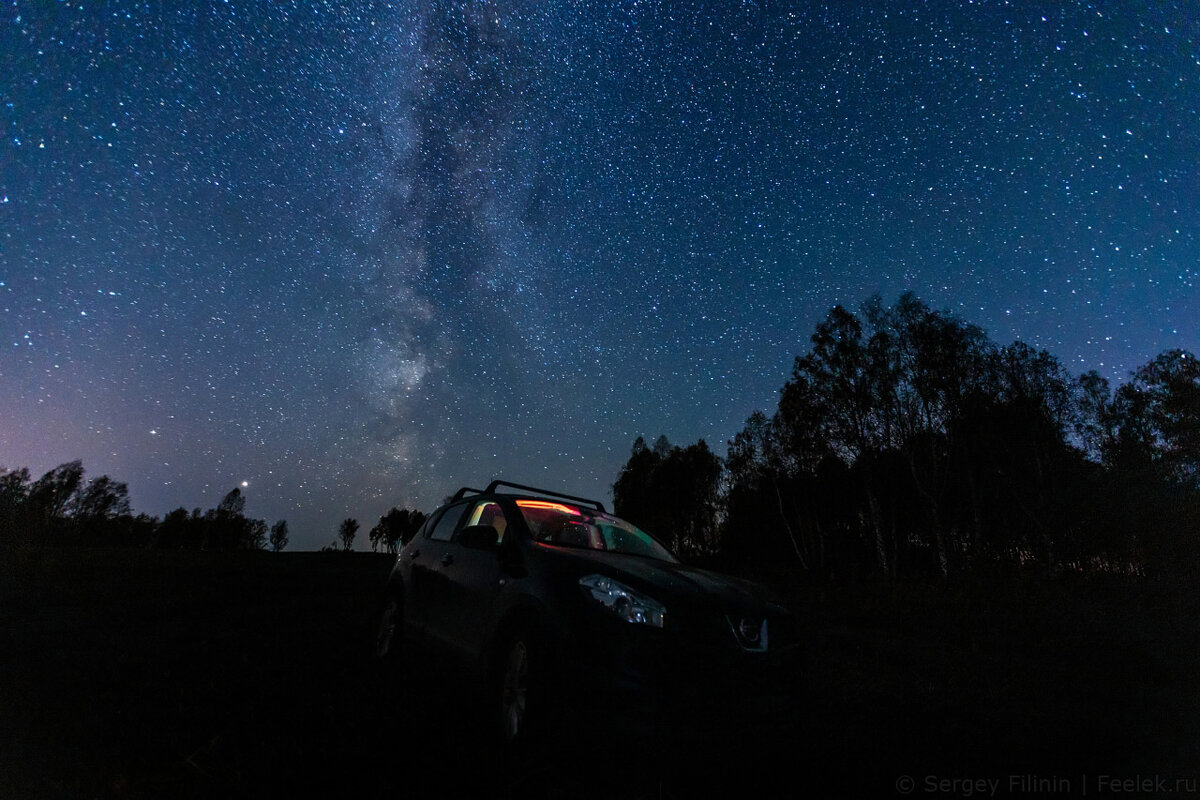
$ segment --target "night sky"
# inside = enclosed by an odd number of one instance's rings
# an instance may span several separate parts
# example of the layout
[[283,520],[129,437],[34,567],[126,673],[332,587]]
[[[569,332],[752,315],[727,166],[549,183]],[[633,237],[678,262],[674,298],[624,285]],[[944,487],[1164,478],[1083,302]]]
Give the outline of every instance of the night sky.
[[1074,374],[1094,368],[1116,383],[1169,346],[1200,351],[1200,19],[1195,3],[700,3],[66,2],[6,0],[0,25],[0,465],[42,471],[71,458],[129,484],[134,510],[160,515],[177,506],[208,508],[244,481],[249,516],[290,521],[293,549],[328,544],[341,518],[356,516],[366,530],[393,504],[428,510],[459,486],[501,476],[605,499],[636,435],[708,442],[719,455],[753,410],[772,412],[793,360],[833,304],[856,308],[873,292],[892,304],[905,289],[986,329],[1000,344],[1019,339],[1054,352]]

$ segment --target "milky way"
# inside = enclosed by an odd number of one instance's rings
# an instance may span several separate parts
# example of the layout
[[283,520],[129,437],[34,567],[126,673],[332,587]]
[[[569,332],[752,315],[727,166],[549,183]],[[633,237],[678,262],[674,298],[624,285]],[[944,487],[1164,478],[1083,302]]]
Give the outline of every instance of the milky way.
[[370,524],[392,504],[429,508],[454,489],[499,475],[604,498],[636,435],[706,440],[719,452],[754,409],[768,410],[815,324],[834,303],[855,307],[876,291],[889,302],[906,289],[983,327],[1000,343],[1020,339],[1052,351],[1075,373],[1094,368],[1116,382],[1168,346],[1200,350],[1200,16],[1191,4],[625,3],[8,3],[0,14],[0,465],[42,471],[68,458],[129,483],[136,510],[210,506],[244,480],[250,514],[290,522],[295,547],[324,545],[346,515]]

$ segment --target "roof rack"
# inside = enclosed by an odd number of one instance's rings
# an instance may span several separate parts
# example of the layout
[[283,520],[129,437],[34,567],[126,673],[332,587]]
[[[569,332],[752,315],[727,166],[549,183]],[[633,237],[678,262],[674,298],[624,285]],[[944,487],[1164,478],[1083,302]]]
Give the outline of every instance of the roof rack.
[[462,498],[468,493],[479,494],[484,494],[483,490],[476,489],[464,486],[465,487],[460,488],[451,499],[450,502],[456,501]]
[[487,487],[484,493],[490,494],[495,492],[497,488],[502,486],[536,493],[574,501],[587,504],[593,506],[602,513],[607,513],[604,505],[598,501],[582,497],[510,482],[497,479],[492,481]]

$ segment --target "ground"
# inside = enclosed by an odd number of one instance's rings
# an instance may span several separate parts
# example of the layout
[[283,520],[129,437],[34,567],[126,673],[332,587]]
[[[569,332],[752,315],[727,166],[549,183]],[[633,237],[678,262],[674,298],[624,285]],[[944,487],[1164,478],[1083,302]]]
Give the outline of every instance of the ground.
[[770,733],[716,731],[638,759],[634,740],[613,739],[579,748],[564,740],[519,761],[491,745],[472,697],[441,667],[418,663],[422,680],[399,680],[375,667],[371,655],[374,617],[391,556],[341,553],[203,553],[37,548],[0,552],[0,798],[111,797],[417,796],[641,797],[897,795],[980,796],[991,792],[1031,795],[1032,780],[1054,780],[1059,795],[1104,796],[1121,779],[1155,777],[1200,790],[1200,645],[1197,591],[1130,580],[1008,578],[957,584],[827,584],[770,576],[802,619],[808,651],[796,704]]

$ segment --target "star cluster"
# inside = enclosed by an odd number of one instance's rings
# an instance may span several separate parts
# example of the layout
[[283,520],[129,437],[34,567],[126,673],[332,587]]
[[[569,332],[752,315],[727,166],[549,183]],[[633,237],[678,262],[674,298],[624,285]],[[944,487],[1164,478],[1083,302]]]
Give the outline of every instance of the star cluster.
[[322,545],[346,515],[370,523],[393,504],[429,508],[456,487],[502,476],[604,497],[635,435],[707,440],[719,452],[753,409],[768,409],[816,323],[834,303],[854,307],[877,291],[889,302],[905,289],[986,328],[998,342],[1020,339],[1052,351],[1075,373],[1094,368],[1116,382],[1168,346],[1200,350],[1200,17],[1188,4],[416,2],[15,3],[0,10],[0,462],[40,472],[70,457],[130,484],[134,508],[158,514],[180,505],[208,507],[244,481],[252,515],[289,520],[297,547]]

